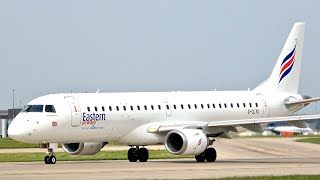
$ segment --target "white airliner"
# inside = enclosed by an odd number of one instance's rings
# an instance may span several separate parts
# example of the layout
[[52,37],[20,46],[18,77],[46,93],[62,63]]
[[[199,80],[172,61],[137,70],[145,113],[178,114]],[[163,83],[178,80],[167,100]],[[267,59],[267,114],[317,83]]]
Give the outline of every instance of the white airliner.
[[287,125],[284,123],[283,123],[280,125],[276,125],[273,123],[272,123],[268,126],[267,130],[268,130],[274,133],[279,135],[283,132],[289,132],[297,134],[314,134],[314,131],[309,127],[305,128],[301,128],[294,126]]
[[286,42],[275,66],[269,78],[252,91],[224,91],[176,92],[144,92],[122,93],[86,93],[64,94],[52,94],[33,99],[13,121],[8,130],[9,136],[15,140],[32,143],[42,143],[48,145],[48,154],[44,159],[45,163],[53,164],[57,161],[50,144],[61,143],[64,151],[73,155],[91,155],[97,153],[109,142],[116,142],[131,146],[128,152],[128,160],[132,162],[146,162],[149,156],[148,151],[144,146],[160,144],[164,144],[167,151],[176,155],[195,155],[195,159],[199,162],[214,162],[216,158],[216,151],[212,146],[216,137],[230,138],[229,131],[237,132],[239,126],[257,132],[263,132],[261,125],[272,122],[285,122],[300,127],[306,127],[306,123],[302,120],[320,118],[320,115],[288,116],[312,102],[319,101],[320,98],[312,98],[298,94],[298,91],[305,23],[296,23],[293,28]]

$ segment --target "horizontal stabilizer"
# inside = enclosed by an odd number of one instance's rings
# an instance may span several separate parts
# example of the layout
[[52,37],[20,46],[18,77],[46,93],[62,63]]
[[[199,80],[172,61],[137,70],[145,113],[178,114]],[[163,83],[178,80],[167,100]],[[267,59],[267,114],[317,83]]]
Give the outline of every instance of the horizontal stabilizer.
[[320,101],[320,97],[316,98],[305,99],[301,100],[292,102],[285,102],[285,104],[290,106],[291,105],[303,105],[308,104],[314,102]]

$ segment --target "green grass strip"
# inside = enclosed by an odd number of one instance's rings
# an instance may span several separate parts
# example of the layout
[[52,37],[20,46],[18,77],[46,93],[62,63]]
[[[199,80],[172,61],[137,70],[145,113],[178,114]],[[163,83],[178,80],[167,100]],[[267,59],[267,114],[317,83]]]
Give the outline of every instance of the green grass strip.
[[[76,161],[97,160],[127,160],[127,150],[123,150],[119,151],[101,151],[94,155],[71,155],[64,152],[57,152],[55,155],[58,161]],[[1,154],[0,155],[0,162],[26,162],[39,161],[43,161],[44,157],[45,157],[45,153],[3,153]],[[194,158],[194,156],[181,156],[173,155],[168,152],[164,150],[149,150],[149,159],[167,159],[188,158]]]
[[[233,177],[223,178],[219,178],[219,180],[318,180],[320,179],[320,175],[292,175],[288,176],[263,176],[245,177]],[[203,179],[206,180],[210,180],[208,179]]]
[[298,139],[297,142],[302,142],[309,143],[320,144],[320,137],[315,137],[311,138],[308,138]]
[[21,142],[13,140],[9,138],[0,138],[0,149],[4,149],[21,148],[38,148],[40,147],[39,144],[33,144]]

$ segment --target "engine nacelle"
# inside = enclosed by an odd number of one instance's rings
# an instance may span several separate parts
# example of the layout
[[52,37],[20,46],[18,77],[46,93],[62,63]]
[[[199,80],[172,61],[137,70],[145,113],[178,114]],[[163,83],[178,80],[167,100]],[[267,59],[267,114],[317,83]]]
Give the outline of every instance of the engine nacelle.
[[62,147],[64,151],[72,155],[93,155],[100,151],[107,143],[101,142],[88,142],[84,143],[74,143],[62,144]]
[[209,141],[207,137],[203,132],[202,130],[196,129],[182,129],[180,130],[173,130],[168,133],[165,138],[165,146],[167,150],[168,151],[173,154],[178,155],[198,155],[205,151],[208,146]]

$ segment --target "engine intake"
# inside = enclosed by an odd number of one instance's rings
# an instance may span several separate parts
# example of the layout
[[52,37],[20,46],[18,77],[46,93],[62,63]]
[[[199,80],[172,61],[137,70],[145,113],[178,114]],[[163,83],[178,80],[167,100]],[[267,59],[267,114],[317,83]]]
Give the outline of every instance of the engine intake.
[[93,155],[100,151],[107,143],[103,142],[88,142],[84,143],[74,143],[62,144],[62,147],[64,151],[72,155]]
[[180,154],[187,155],[198,155],[205,151],[208,145],[209,140],[202,130],[194,129],[183,129],[179,130],[173,130],[168,133],[165,138],[165,146],[167,150],[168,151],[173,154],[178,155],[182,155]]

